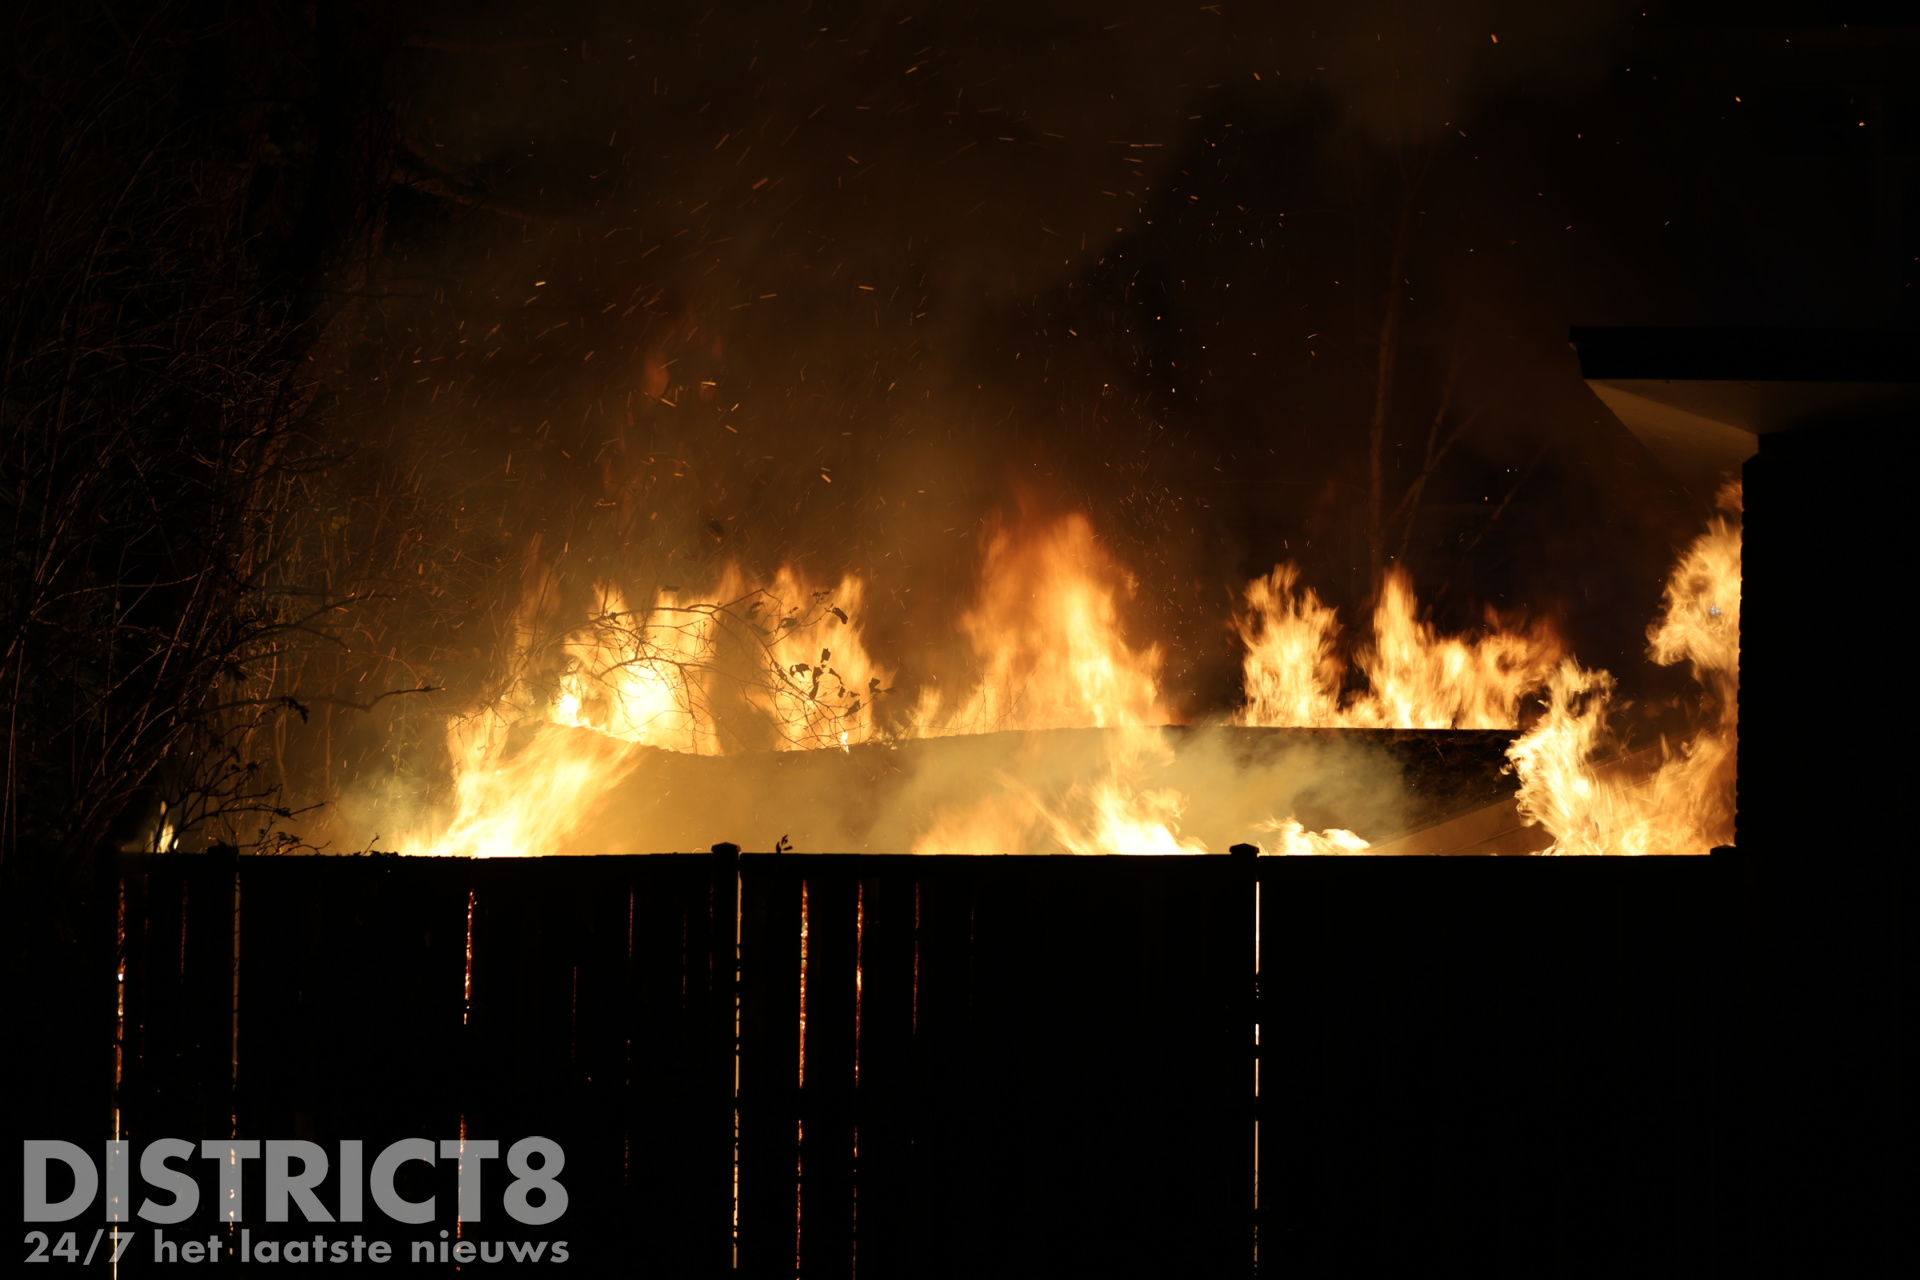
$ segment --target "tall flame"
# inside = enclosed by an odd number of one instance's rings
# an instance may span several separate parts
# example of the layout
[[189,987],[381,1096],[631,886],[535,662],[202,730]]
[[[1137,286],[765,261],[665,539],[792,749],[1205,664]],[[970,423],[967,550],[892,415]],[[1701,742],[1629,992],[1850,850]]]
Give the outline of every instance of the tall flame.
[[1101,728],[1115,731],[1096,774],[1052,795],[1004,774],[1001,792],[981,797],[964,809],[937,814],[913,851],[1011,853],[1049,849],[1078,854],[1201,853],[1206,845],[1179,835],[1179,818],[1186,801],[1178,792],[1146,785],[1144,775],[1173,756],[1158,727],[1173,719],[1161,702],[1159,682],[1164,655],[1156,644],[1131,644],[1121,623],[1124,603],[1137,591],[1136,582],[1100,543],[1088,518],[1077,513],[1055,520],[994,528],[981,559],[979,596],[959,621],[979,679],[950,709],[933,690],[922,697],[912,731],[918,737],[1017,729]]
[[[1518,804],[1523,815],[1545,827],[1555,840],[1547,852],[1561,854],[1698,854],[1732,841],[1737,737],[1742,538],[1739,524],[1717,516],[1683,554],[1666,583],[1664,616],[1649,630],[1649,657],[1663,666],[1687,661],[1707,700],[1707,715],[1689,739],[1677,744],[1662,741],[1651,769],[1633,756],[1623,757],[1610,717],[1614,681],[1606,672],[1585,671],[1570,659],[1563,662],[1549,681],[1546,714],[1509,752],[1520,781]],[[1741,511],[1742,491],[1737,482],[1721,492],[1719,505],[1732,517]]]
[[1163,657],[1158,645],[1130,646],[1120,623],[1121,603],[1136,591],[1135,581],[1100,544],[1088,519],[1077,513],[1051,523],[995,528],[988,538],[980,569],[980,597],[960,618],[960,632],[969,644],[979,680],[950,708],[934,690],[924,695],[915,717],[914,734],[926,736],[1011,730],[1167,724],[1169,717],[1160,704],[1158,681]]
[[1249,726],[1433,729],[1499,729],[1516,727],[1523,698],[1541,686],[1563,651],[1559,640],[1544,623],[1513,631],[1491,618],[1488,633],[1475,637],[1441,636],[1421,617],[1409,577],[1399,568],[1387,574],[1373,617],[1372,641],[1358,652],[1355,663],[1368,682],[1365,689],[1343,697],[1344,668],[1336,654],[1337,616],[1310,588],[1300,587],[1298,567],[1287,563],[1249,585],[1235,628],[1247,647],[1242,671],[1247,702],[1234,719]]

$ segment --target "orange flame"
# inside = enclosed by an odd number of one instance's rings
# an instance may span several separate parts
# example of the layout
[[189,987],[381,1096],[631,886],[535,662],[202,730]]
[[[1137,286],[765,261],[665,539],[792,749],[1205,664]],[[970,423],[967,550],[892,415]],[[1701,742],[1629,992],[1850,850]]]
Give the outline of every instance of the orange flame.
[[1145,785],[1144,774],[1173,756],[1155,728],[1172,719],[1161,703],[1159,685],[1163,656],[1157,644],[1132,645],[1121,626],[1122,604],[1135,594],[1136,582],[1099,542],[1089,519],[1076,513],[1046,524],[994,528],[983,552],[978,599],[959,621],[980,678],[950,710],[934,690],[922,696],[912,731],[918,737],[1017,729],[1101,728],[1117,731],[1096,774],[1050,796],[1004,773],[1001,794],[982,797],[969,808],[936,814],[914,852],[1019,853],[1048,849],[1077,854],[1202,853],[1205,845],[1179,836],[1179,818],[1186,801],[1177,791]]
[[[1649,631],[1649,657],[1664,666],[1687,660],[1707,696],[1709,713],[1690,739],[1679,744],[1659,743],[1658,759],[1649,772],[1643,754],[1623,758],[1609,716],[1614,681],[1606,672],[1585,671],[1569,658],[1549,681],[1546,715],[1508,752],[1520,781],[1518,802],[1522,815],[1546,828],[1555,842],[1546,852],[1557,854],[1699,854],[1732,841],[1737,733],[1742,537],[1739,525],[1717,516],[1684,553],[1667,580],[1664,615]],[[1721,492],[1720,504],[1731,516],[1741,509],[1741,488],[1736,482]]]
[[[555,592],[539,572],[517,617],[507,691],[447,728],[454,778],[451,812],[405,843],[412,850],[485,856],[564,851],[591,826],[595,807],[642,769],[648,749],[707,756],[840,747],[986,732],[1103,729],[1091,753],[1043,771],[1008,765],[980,795],[942,792],[911,820],[915,853],[1205,854],[1207,844],[1182,828],[1191,793],[1167,782],[1174,760],[1160,646],[1127,634],[1123,621],[1137,586],[1081,514],[994,527],[984,544],[976,596],[956,628],[971,661],[971,678],[949,695],[927,686],[911,711],[880,719],[873,702],[894,673],[867,651],[859,619],[866,585],[856,576],[819,589],[789,565],[760,587],[731,565],[700,598],[660,592],[645,609],[631,609],[617,586],[601,586],[592,616],[553,642],[540,639]],[[1478,635],[1444,636],[1422,617],[1409,579],[1398,571],[1386,577],[1350,682],[1338,646],[1340,621],[1287,563],[1249,584],[1233,626],[1244,644],[1245,704],[1229,718],[1235,725],[1423,729],[1517,728],[1526,698],[1545,688],[1545,715],[1511,749],[1521,815],[1548,828],[1558,853],[1703,851],[1731,833],[1740,556],[1738,527],[1718,519],[1675,566],[1663,618],[1648,636],[1654,662],[1688,661],[1708,695],[1712,721],[1656,761],[1619,755],[1609,718],[1613,678],[1577,665],[1547,625],[1490,624]],[[1290,812],[1253,819],[1271,791],[1254,789],[1232,803],[1271,854],[1368,853],[1369,840],[1349,829],[1308,830]]]
[[1245,610],[1235,617],[1235,628],[1247,647],[1242,671],[1247,702],[1234,719],[1249,726],[1429,729],[1495,729],[1516,727],[1523,697],[1540,687],[1562,652],[1559,641],[1544,623],[1525,630],[1506,630],[1494,619],[1490,633],[1474,638],[1440,636],[1420,616],[1410,580],[1399,568],[1388,573],[1373,616],[1373,641],[1359,651],[1355,663],[1368,680],[1367,689],[1342,698],[1343,667],[1336,654],[1337,616],[1310,588],[1300,588],[1298,567],[1288,563],[1248,585]]
[[547,577],[538,574],[516,619],[515,676],[508,692],[472,714],[450,720],[447,741],[454,774],[454,812],[441,831],[415,830],[405,844],[437,855],[508,856],[561,849],[585,825],[595,802],[631,776],[640,761],[639,746],[711,756],[731,746],[783,749],[848,746],[874,736],[873,696],[892,675],[869,662],[855,618],[865,590],[859,579],[844,578],[835,591],[815,589],[788,566],[766,588],[749,588],[737,567],[728,566],[711,596],[727,604],[683,604],[675,593],[662,591],[644,613],[629,610],[618,588],[602,585],[593,617],[559,642],[559,678],[544,692],[536,675],[544,658],[536,620],[552,590]]
[[999,774],[1000,791],[937,814],[912,847],[915,853],[1199,854],[1209,852],[1206,843],[1181,831],[1188,796],[1153,779],[1176,754],[1162,727],[1176,720],[1164,704],[1159,686],[1164,657],[1158,645],[1132,642],[1121,623],[1125,604],[1136,593],[1135,579],[1104,549],[1085,515],[1073,514],[1050,523],[996,528],[983,555],[979,596],[960,622],[981,678],[950,713],[936,696],[923,697],[914,733],[928,736],[1010,729],[1036,730],[1098,728],[1110,731],[1087,774],[1049,792],[1007,773]]
[[1188,798],[1175,788],[1150,786],[1150,773],[1172,762],[1174,751],[1159,728],[1120,726],[1111,735],[1089,775],[1050,792],[1006,771],[997,775],[1001,791],[976,798],[971,804],[938,812],[911,848],[914,853],[1015,854],[1045,852],[1076,854],[1197,854],[1208,852],[1205,842],[1182,835],[1180,821]]
[[1121,601],[1134,595],[1136,584],[1099,542],[1087,517],[1075,514],[1039,528],[996,528],[989,536],[980,571],[980,597],[959,622],[980,674],[977,685],[949,709],[935,690],[924,695],[915,716],[915,737],[1015,729],[1106,727],[1168,723],[1169,717],[1160,705],[1158,683],[1163,657],[1157,645],[1131,647],[1120,624]]
[[[683,604],[673,592],[663,591],[643,615],[627,610],[616,587],[600,588],[601,606],[589,623],[565,639],[560,692],[545,714],[554,723],[589,728],[625,741],[698,754],[721,754],[723,730],[740,745],[795,749],[866,741],[876,731],[871,697],[891,676],[867,657],[855,616],[864,598],[864,582],[844,577],[834,591],[816,589],[785,566],[765,588],[750,587],[737,566],[728,565],[711,597],[727,604]],[[726,716],[730,699],[744,715]]]
[[1268,852],[1288,856],[1307,856],[1353,854],[1364,852],[1370,843],[1350,831],[1333,827],[1323,833],[1309,831],[1291,815],[1287,818],[1261,824],[1259,829],[1274,832],[1276,846]]

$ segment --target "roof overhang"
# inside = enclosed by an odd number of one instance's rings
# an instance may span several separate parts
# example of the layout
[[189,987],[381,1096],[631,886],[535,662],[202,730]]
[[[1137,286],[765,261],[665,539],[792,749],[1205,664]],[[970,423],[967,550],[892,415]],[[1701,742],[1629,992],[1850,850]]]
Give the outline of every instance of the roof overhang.
[[1605,328],[1583,327],[1570,330],[1586,382],[1607,407],[1685,487],[1705,498],[1757,451],[1760,436],[1775,432],[1814,429],[1824,425],[1920,415],[1920,344],[1912,334],[1886,331]]

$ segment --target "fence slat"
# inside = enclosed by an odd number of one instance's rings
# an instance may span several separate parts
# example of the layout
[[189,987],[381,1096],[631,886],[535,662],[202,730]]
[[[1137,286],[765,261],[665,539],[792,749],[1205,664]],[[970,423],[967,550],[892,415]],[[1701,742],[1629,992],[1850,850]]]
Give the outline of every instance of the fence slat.
[[124,1131],[138,1140],[189,1133],[212,1135],[229,1133],[232,1122],[232,1038],[235,863],[229,858],[207,856],[192,858],[142,859],[139,871],[124,877],[129,889],[124,1074],[120,1094]]
[[856,1174],[857,1210],[853,1274],[862,1278],[909,1276],[913,1247],[912,1228],[915,972],[920,883],[914,868],[889,859],[886,870],[861,880],[861,982],[857,1114],[859,1146]]
[[801,879],[797,865],[790,874],[743,859],[742,892],[739,1207],[741,1272],[750,1276],[792,1275],[796,1265],[799,1230],[799,1052]]
[[730,966],[732,939],[731,867],[717,868],[709,858],[626,858],[626,1082],[621,1157],[627,1207],[621,1217],[633,1239],[648,1241],[647,1256],[671,1274],[716,1275],[731,1268],[732,1130],[732,1000],[730,983],[715,972],[716,951],[722,966]]
[[910,1232],[914,1253],[909,1274],[919,1277],[961,1277],[971,1275],[968,1245],[979,1233],[968,1212],[967,1175],[971,1164],[970,1127],[972,948],[972,868],[950,864],[925,871],[920,880],[914,1000],[913,1203]]
[[800,1146],[801,1189],[800,1274],[807,1279],[848,1277],[853,1267],[855,1105],[856,968],[859,916],[859,881],[849,869],[838,867],[805,877],[806,955],[804,1059],[799,1104],[804,1133]]

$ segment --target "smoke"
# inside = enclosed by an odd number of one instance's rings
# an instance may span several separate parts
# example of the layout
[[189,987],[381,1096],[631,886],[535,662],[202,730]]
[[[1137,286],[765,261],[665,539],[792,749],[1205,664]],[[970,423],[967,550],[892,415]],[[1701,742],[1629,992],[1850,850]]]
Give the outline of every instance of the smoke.
[[[1140,278],[1167,236],[1219,241],[1233,218],[1280,239],[1287,209],[1270,198],[1287,171],[1229,174],[1208,228],[1171,227],[1201,195],[1169,191],[1256,131],[1300,125],[1345,166],[1400,165],[1460,130],[1478,105],[1518,84],[1582,84],[1619,27],[1620,6],[1429,5],[1063,4],[446,7],[402,68],[411,95],[403,129],[422,176],[396,241],[435,300],[405,318],[420,361],[486,342],[427,410],[462,414],[466,436],[496,436],[475,459],[541,489],[531,505],[572,508],[590,490],[602,555],[672,543],[670,578],[714,552],[765,562],[807,553],[855,563],[891,557],[939,574],[968,561],[952,544],[1022,476],[1080,504],[1127,508],[1159,537],[1179,525],[1150,474],[1196,470],[1169,436],[1207,381],[1194,353],[1167,350],[1174,322],[1154,292],[1198,284]],[[1280,335],[1255,331],[1245,344],[1257,359]],[[1260,425],[1211,422],[1207,434]]]
[[[1144,731],[1136,742],[1128,731],[1070,730],[981,734],[825,751],[699,756],[641,748],[626,780],[608,790],[558,853],[699,851],[725,839],[751,849],[772,849],[782,838],[800,852],[922,852],[1023,853],[1108,852],[1095,788],[1120,765],[1134,797],[1165,797],[1171,808],[1152,810],[1189,849],[1221,853],[1242,840],[1276,850],[1272,824],[1294,816],[1309,828],[1345,827],[1378,842],[1483,797],[1421,793],[1401,760],[1375,736],[1211,727]],[[1155,757],[1149,767],[1135,771],[1141,752]],[[548,727],[541,734],[579,732]]]

